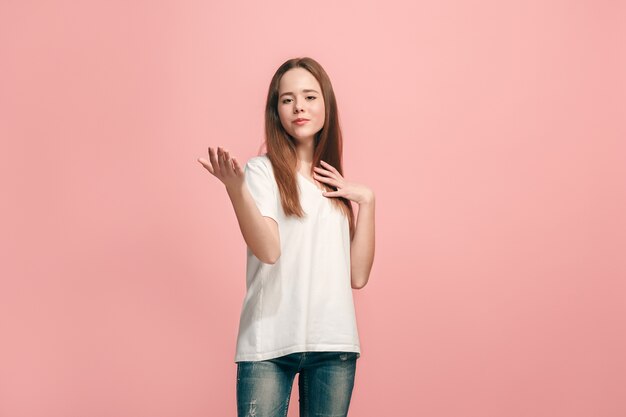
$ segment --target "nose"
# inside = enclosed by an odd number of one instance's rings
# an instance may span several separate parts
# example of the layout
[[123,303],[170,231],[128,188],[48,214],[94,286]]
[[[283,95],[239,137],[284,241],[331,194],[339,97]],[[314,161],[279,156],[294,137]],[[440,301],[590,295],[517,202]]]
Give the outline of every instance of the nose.
[[303,110],[303,106],[294,100],[294,113],[297,113]]

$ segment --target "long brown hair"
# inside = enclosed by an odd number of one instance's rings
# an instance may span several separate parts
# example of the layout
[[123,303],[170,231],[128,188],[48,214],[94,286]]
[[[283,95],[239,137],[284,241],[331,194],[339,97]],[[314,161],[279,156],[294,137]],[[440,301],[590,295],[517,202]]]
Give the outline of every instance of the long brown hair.
[[[293,68],[303,68],[310,72],[320,84],[325,106],[325,120],[322,129],[315,134],[312,167],[319,166],[322,159],[337,169],[343,177],[342,158],[342,136],[339,121],[337,104],[331,82],[326,72],[318,62],[309,57],[301,57],[288,60],[279,67],[271,80],[268,92],[265,113],[265,143],[267,150],[267,155],[271,162],[280,194],[282,207],[286,216],[304,217],[304,213],[300,203],[296,174],[297,160],[296,147],[293,139],[284,129],[280,121],[277,107],[278,103],[279,83],[284,73]],[[354,236],[355,229],[354,220],[354,212],[350,200],[342,197],[326,197],[331,199],[332,204],[346,215],[349,221],[350,241]],[[327,191],[336,191],[336,187],[321,183]]]

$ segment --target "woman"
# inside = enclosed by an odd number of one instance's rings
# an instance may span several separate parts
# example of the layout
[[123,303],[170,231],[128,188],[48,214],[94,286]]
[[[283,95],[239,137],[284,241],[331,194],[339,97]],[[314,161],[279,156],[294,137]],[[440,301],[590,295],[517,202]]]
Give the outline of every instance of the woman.
[[[300,416],[347,415],[353,388],[357,360],[360,356],[360,346],[351,288],[359,289],[367,284],[374,257],[374,193],[369,187],[345,180],[342,168],[342,139],[336,102],[331,83],[324,69],[313,59],[305,57],[288,60],[279,67],[270,82],[265,113],[266,154],[251,158],[243,170],[237,160],[225,148],[209,149],[209,159],[197,159],[209,172],[223,182],[233,205],[247,248],[246,294],[241,313],[235,360],[237,364],[237,396],[238,416],[286,416],[293,380],[299,374]],[[358,220],[355,224],[351,200],[359,205]]]

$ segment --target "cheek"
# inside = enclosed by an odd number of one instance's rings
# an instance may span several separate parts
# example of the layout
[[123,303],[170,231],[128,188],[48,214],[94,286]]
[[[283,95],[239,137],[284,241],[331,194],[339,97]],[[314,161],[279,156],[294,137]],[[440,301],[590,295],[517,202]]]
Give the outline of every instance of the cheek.
[[288,120],[288,115],[286,111],[285,111],[283,107],[279,107],[278,110],[279,119],[283,125],[287,124]]
[[322,105],[318,105],[316,109],[316,113],[319,115],[323,115],[324,113],[324,106]]
[[320,104],[316,109],[316,116],[318,117],[322,124],[323,124],[325,116],[325,108],[323,104]]

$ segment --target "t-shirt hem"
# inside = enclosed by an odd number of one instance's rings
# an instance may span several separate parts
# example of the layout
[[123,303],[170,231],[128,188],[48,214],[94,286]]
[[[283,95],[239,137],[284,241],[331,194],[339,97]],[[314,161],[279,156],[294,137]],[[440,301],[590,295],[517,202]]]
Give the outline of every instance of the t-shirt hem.
[[335,344],[316,344],[314,345],[298,345],[270,352],[251,354],[236,354],[234,362],[247,361],[260,361],[275,358],[293,353],[302,352],[336,351],[357,352],[357,358],[359,358],[361,353],[360,346],[351,344],[343,344],[339,345]]

